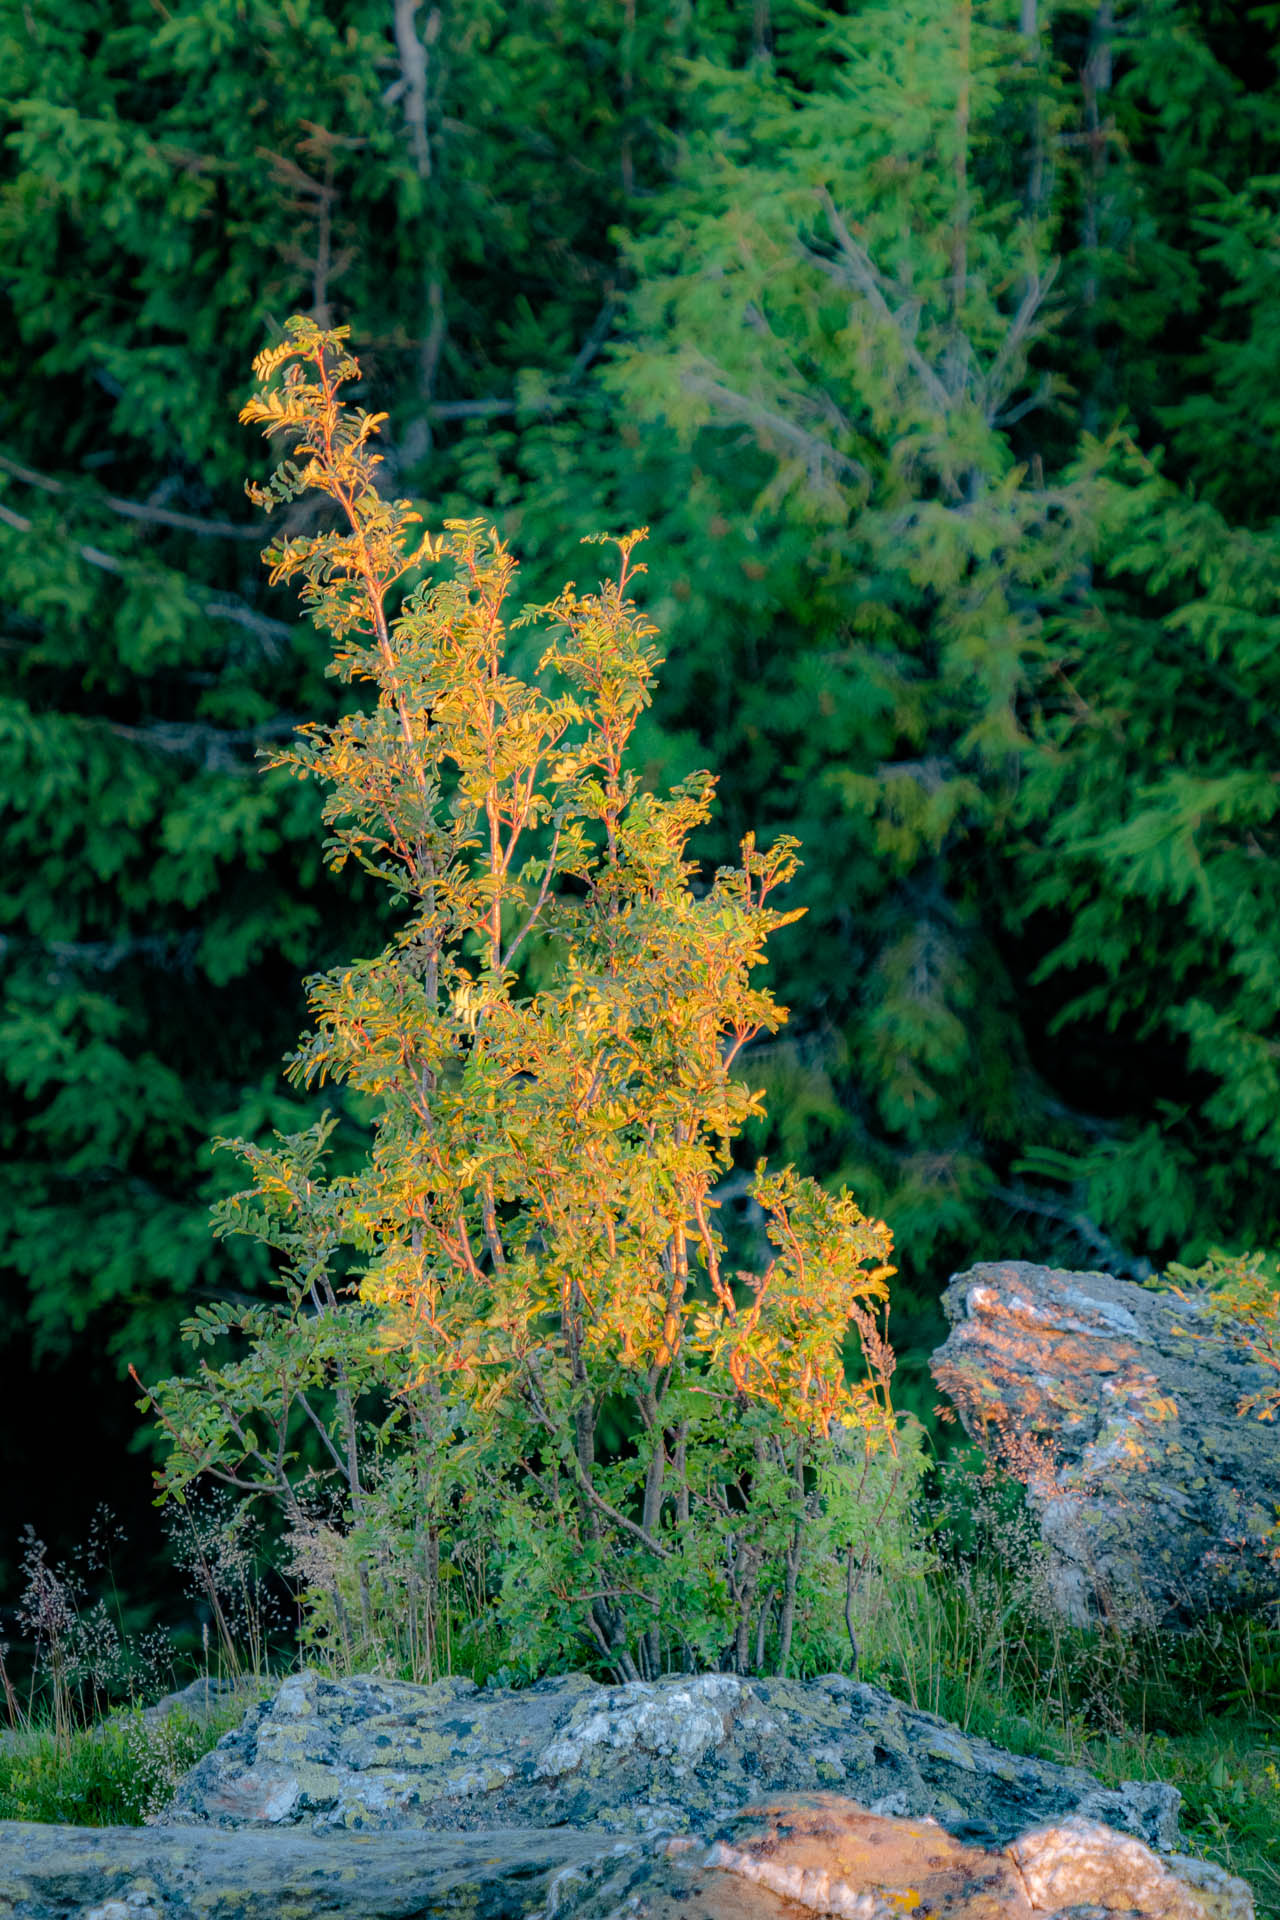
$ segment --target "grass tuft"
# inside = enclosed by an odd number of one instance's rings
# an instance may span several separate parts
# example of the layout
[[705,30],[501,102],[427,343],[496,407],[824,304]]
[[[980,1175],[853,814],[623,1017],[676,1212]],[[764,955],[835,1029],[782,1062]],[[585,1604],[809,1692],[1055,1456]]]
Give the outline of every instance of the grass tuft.
[[243,1715],[243,1701],[238,1706],[198,1721],[178,1712],[150,1722],[137,1710],[117,1715],[98,1725],[61,1735],[50,1726],[8,1733],[0,1750],[0,1819],[92,1826],[142,1826],[166,1806],[180,1777]]

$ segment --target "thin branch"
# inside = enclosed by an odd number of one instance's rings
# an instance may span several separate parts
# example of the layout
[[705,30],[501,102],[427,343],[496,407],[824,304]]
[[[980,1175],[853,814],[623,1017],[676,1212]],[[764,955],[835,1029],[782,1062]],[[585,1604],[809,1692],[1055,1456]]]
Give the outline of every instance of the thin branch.
[[[847,277],[856,289],[862,293],[878,316],[899,334],[910,366],[933,402],[944,413],[951,409],[952,399],[942,382],[904,330],[900,315],[891,308],[885,295],[883,279],[867,251],[854,239],[825,187],[816,193],[847,268]],[[839,264],[809,250],[804,249],[807,259],[839,275]]]
[[806,457],[812,467],[829,464],[860,484],[870,484],[870,474],[860,462],[781,414],[736,392],[719,381],[691,370],[682,375],[682,384],[687,391],[710,400],[726,412],[759,428],[787,444]]
[[[294,629],[286,623],[258,614],[242,602],[226,596],[204,596],[187,581],[183,582],[197,609],[208,618],[225,621],[242,626],[259,637],[268,656],[278,659],[280,643],[292,639]],[[72,540],[67,543],[73,552],[89,565],[117,576],[129,577],[131,570],[117,557],[93,546]],[[0,504],[0,523],[26,535],[36,531],[32,520]],[[131,576],[142,583],[169,584],[165,576],[142,572]]]
[[1034,392],[1012,407],[1005,410],[998,410],[988,417],[988,424],[1003,427],[1015,424],[1030,413],[1048,405],[1054,396],[1055,382],[1052,375],[1045,375],[1038,384]]
[[202,756],[204,769],[247,772],[253,770],[248,763],[235,758],[234,750],[291,734],[300,724],[298,716],[285,714],[250,728],[227,729],[200,722],[152,722],[137,726],[116,722],[105,722],[106,730],[164,753]]
[[1050,1219],[1070,1228],[1092,1252],[1106,1260],[1110,1271],[1119,1275],[1127,1275],[1139,1281],[1149,1278],[1154,1269],[1144,1256],[1132,1254],[1109,1238],[1101,1228],[1083,1211],[1072,1207],[1069,1202],[1034,1195],[1021,1188],[994,1187],[991,1191],[993,1197],[1002,1201],[1013,1210]]
[[[124,569],[122,563],[113,556],[97,548],[72,541],[73,550],[88,563],[103,570],[122,575]],[[0,504],[0,522],[21,533],[31,533],[35,529],[31,520]]]
[[544,411],[568,397],[567,390],[576,386],[598,355],[611,329],[615,311],[615,297],[611,292],[585,338],[562,384],[558,384],[535,401],[521,399],[514,395],[482,397],[435,402],[427,410],[428,417],[434,420],[491,418],[520,411]]
[[349,1484],[351,1480],[350,1467],[343,1460],[336,1448],[329,1432],[312,1407],[305,1393],[299,1390],[297,1394],[298,1400],[334,1463],[336,1469]]
[[645,1531],[643,1527],[632,1521],[604,1500],[596,1491],[574,1453],[570,1452],[565,1456],[584,1493],[595,1509],[641,1543],[648,1550],[664,1560],[672,1558],[670,1550]]
[[[568,1447],[562,1456],[583,1494],[593,1508],[662,1559],[671,1559],[671,1551],[639,1525],[613,1507],[598,1494],[575,1451]],[[558,1433],[556,1423],[547,1409],[531,1369],[526,1368],[530,1400],[540,1424],[555,1437]]]
[[607,297],[596,320],[584,340],[567,376],[567,385],[576,385],[595,359],[608,336],[613,320],[615,304],[614,297],[611,292]]
[[1011,388],[1003,388],[1002,384],[1056,278],[1058,263],[1051,260],[1043,278],[1037,274],[1030,275],[1027,289],[1007,333],[983,382],[983,411],[988,424],[992,424]]
[[[195,929],[180,935],[152,935],[106,941],[41,941],[0,934],[0,959],[27,949],[66,965],[82,965],[101,972],[111,972],[127,961],[136,958],[165,970],[188,970],[192,964],[201,938]],[[210,1297],[225,1298],[220,1291]]]
[[492,1175],[485,1173],[482,1189],[482,1220],[486,1243],[495,1271],[505,1273],[507,1262],[498,1227]]
[[[513,396],[463,399],[433,403],[427,410],[429,417],[436,420],[495,417],[504,414],[516,412],[522,404]],[[540,405],[545,405],[551,396],[547,397]]]
[[76,488],[23,465],[4,454],[0,454],[0,470],[23,482],[51,495],[71,494],[89,506],[102,506],[121,516],[197,534],[202,536],[261,542],[261,531],[258,527],[181,513],[89,489]]
[[695,1190],[694,1201],[694,1212],[709,1277],[714,1294],[729,1317],[730,1323],[736,1325],[737,1314],[731,1291],[725,1284],[722,1278],[718,1254],[711,1227],[706,1215],[706,1196]]
[[554,865],[563,827],[563,814],[556,826],[548,856],[546,868],[538,895],[527,919],[519,931],[513,938],[501,960],[501,971],[506,971],[510,966],[517,952],[540,915],[546,901],[555,869]]
[[224,596],[208,597],[192,594],[198,609],[208,617],[238,625],[253,633],[262,640],[265,652],[272,658],[280,658],[280,644],[292,640],[294,628],[287,623],[258,614],[240,601]]

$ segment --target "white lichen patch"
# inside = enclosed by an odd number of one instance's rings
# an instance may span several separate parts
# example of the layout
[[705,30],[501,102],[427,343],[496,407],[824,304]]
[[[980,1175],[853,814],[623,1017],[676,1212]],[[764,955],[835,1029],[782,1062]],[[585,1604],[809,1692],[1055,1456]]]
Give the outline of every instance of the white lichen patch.
[[697,1765],[709,1750],[726,1740],[729,1716],[742,1697],[743,1683],[730,1675],[701,1675],[682,1685],[660,1691],[643,1682],[615,1689],[607,1704],[548,1744],[535,1763],[535,1777],[554,1778],[578,1771],[595,1754],[605,1749],[621,1752],[639,1749],[670,1761],[677,1776]]

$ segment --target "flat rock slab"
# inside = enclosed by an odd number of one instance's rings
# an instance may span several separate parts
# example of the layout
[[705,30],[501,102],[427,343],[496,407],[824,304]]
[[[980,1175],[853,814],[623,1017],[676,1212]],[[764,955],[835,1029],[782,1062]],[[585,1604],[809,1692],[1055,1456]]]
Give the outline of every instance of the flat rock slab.
[[736,1813],[701,1837],[617,1836],[596,1829],[493,1830],[469,1835],[390,1832],[318,1835],[298,1828],[269,1831],[83,1829],[0,1823],[0,1913],[8,1920],[429,1920],[522,1920],[533,1914],[561,1920],[803,1920],[817,1914],[846,1920],[896,1920],[913,1913],[941,1920],[1253,1920],[1253,1904],[1245,1884],[1202,1862],[1160,1859],[1141,1842],[1079,1817],[1025,1834],[1003,1849],[980,1848],[958,1840],[935,1822],[876,1815],[841,1795],[785,1795]]
[[558,1877],[570,1873],[576,1885],[586,1885],[602,1867],[616,1868],[618,1840],[605,1834],[541,1831],[430,1834],[418,1832],[318,1835],[303,1830],[226,1832],[205,1829],[83,1828],[0,1821],[0,1915],[5,1920],[210,1920],[427,1920],[427,1916],[458,1916],[458,1920],[514,1920],[545,1911]]
[[980,1264],[952,1278],[942,1300],[953,1331],[931,1359],[933,1377],[954,1403],[967,1432],[1024,1481],[1049,1554],[1052,1591],[1060,1611],[1082,1624],[1107,1614],[1184,1624],[1207,1614],[1254,1605],[1280,1596],[1280,1567],[1266,1542],[1280,1508],[1280,1448],[1275,1427],[1237,1411],[1241,1398],[1270,1384],[1270,1377],[1241,1344],[1213,1328],[1202,1302],[1104,1275],[1008,1262]]
[[872,1687],[835,1674],[810,1682],[712,1674],[609,1687],[578,1674],[549,1679],[523,1690],[481,1689],[455,1678],[424,1687],[367,1677],[332,1680],[310,1671],[293,1677],[183,1777],[164,1822],[227,1827],[305,1827],[317,1833],[427,1828],[437,1831],[572,1826],[627,1834],[695,1831],[768,1793],[835,1790],[882,1814],[934,1818],[957,1837],[978,1845],[1003,1845],[1029,1828],[1079,1814],[1168,1850],[1176,1845],[1179,1796],[1172,1786],[1135,1782],[1110,1790],[1082,1770],[1013,1755]]

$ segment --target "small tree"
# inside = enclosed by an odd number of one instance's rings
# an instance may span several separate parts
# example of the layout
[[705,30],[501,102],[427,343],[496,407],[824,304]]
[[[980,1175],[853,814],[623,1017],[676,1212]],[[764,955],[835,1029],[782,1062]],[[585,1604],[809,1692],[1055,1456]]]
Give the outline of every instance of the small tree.
[[[741,863],[702,885],[687,842],[708,816],[714,781],[696,774],[663,799],[642,790],[626,751],[659,667],[655,630],[628,597],[641,533],[619,540],[617,574],[592,595],[568,586],[552,604],[508,618],[515,566],[506,546],[480,523],[447,522],[445,535],[409,538],[418,515],[376,491],[378,417],[342,404],[339,389],[359,372],[338,331],[291,319],[284,342],[256,360],[260,390],[242,413],[292,450],[255,501],[272,508],[317,489],[340,509],[341,530],[294,535],[267,549],[273,581],[297,579],[315,621],[334,637],[333,674],[377,687],[375,707],[307,728],[271,762],[325,784],[330,865],[355,860],[390,886],[408,917],[387,951],[309,981],[314,1026],[288,1064],[294,1082],[343,1081],[373,1112],[373,1150],[354,1177],[324,1181],[325,1128],[246,1155],[256,1183],[221,1209],[219,1231],[249,1231],[284,1250],[286,1303],[247,1314],[205,1310],[188,1334],[207,1341],[239,1323],[249,1355],[156,1390],[173,1446],[168,1488],[203,1470],[302,1512],[301,1426],[315,1430],[341,1486],[367,1621],[378,1530],[458,1556],[482,1532],[490,1538],[489,1585],[510,1656],[532,1671],[592,1650],[603,1667],[630,1679],[677,1665],[786,1666],[798,1633],[824,1646],[856,1555],[867,1552],[894,1453],[890,1352],[877,1317],[891,1272],[889,1229],[795,1173],[758,1168],[753,1185],[772,1251],[760,1273],[728,1271],[714,1192],[760,1099],[734,1071],[745,1047],[786,1017],[754,979],[769,934],[796,917],[771,903],[796,866],[795,842],[743,843]],[[546,627],[537,675],[521,680],[503,665],[508,625]],[[360,1256],[355,1302],[332,1265],[343,1246]],[[846,1346],[861,1348],[863,1377],[849,1385]]]

